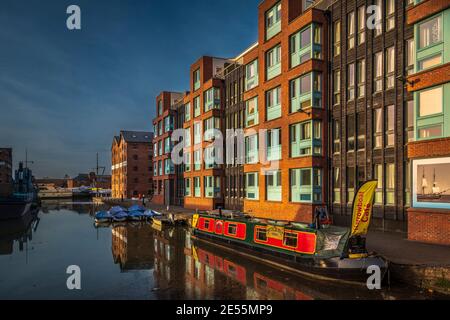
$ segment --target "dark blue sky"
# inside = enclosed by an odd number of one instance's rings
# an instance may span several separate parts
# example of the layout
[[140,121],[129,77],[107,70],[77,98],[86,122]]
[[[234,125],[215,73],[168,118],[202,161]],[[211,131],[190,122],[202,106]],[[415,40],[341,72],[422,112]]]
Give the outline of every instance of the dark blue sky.
[[[210,55],[222,57],[234,57],[257,40],[257,6],[260,0],[198,0],[180,1],[126,0],[0,0],[0,147],[13,147],[14,163],[24,159],[26,147],[30,158],[36,162],[32,167],[37,177],[61,177],[65,174],[73,175],[91,170],[95,166],[96,152],[100,154],[101,164],[110,168],[110,148],[113,136],[121,130],[152,130],[151,121],[154,116],[155,97],[162,90],[185,91],[189,84],[189,66],[202,55]],[[69,31],[66,27],[66,8],[72,4],[80,5],[82,13],[82,31]]]

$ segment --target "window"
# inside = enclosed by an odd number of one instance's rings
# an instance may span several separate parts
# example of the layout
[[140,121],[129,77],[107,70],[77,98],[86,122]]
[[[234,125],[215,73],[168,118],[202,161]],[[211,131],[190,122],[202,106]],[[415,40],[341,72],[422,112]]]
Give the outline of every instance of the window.
[[237,225],[235,224],[229,223],[228,226],[227,233],[230,235],[236,235],[237,233]]
[[409,75],[413,74],[414,73],[415,53],[415,43],[414,38],[412,38],[407,40],[406,41],[406,74]]
[[172,147],[171,138],[169,137],[164,139],[164,150],[165,154],[171,153],[172,149]]
[[321,121],[308,121],[306,122],[298,123],[290,126],[290,143],[291,157],[299,157],[307,155],[322,155],[322,142]]
[[411,165],[410,161],[406,161],[404,166],[405,186],[405,191],[404,195],[405,201],[405,206],[410,207],[411,203]]
[[280,96],[281,87],[277,87],[266,92],[266,117],[267,121],[268,121],[281,117],[281,94]]
[[191,170],[191,158],[192,156],[190,152],[186,152],[185,154],[184,152],[183,158],[184,156],[185,172],[190,172]]
[[340,186],[341,182],[340,172],[340,168],[335,167],[334,169],[333,167],[333,203],[341,203],[341,190]]
[[163,155],[163,142],[162,140],[158,142],[159,155]]
[[184,135],[185,147],[190,147],[191,145],[191,128],[186,128],[188,129],[185,129],[184,133],[185,133]]
[[258,163],[258,158],[259,160],[258,153],[258,134],[257,134],[245,137],[245,148],[246,164],[254,164]]
[[377,182],[377,188],[375,194],[375,198],[374,203],[380,205],[384,204],[383,203],[383,167],[381,164],[378,164],[374,165],[374,178]]
[[374,76],[375,74],[374,81],[374,93],[381,92],[383,88],[383,83],[382,85],[383,79],[383,61],[382,52],[379,52],[374,55]]
[[395,71],[395,51],[394,47],[389,47],[386,51],[386,89],[390,89],[394,88],[395,82],[394,83]]
[[194,170],[197,171],[201,170],[202,160],[202,155],[201,150],[195,150],[194,153]]
[[358,8],[358,45],[360,45],[364,43],[365,41],[365,27],[366,23],[365,12],[365,6],[362,6]]
[[200,181],[200,177],[194,177],[194,197],[201,197],[201,190]]
[[188,102],[185,106],[185,122],[187,122],[191,120],[191,104],[189,103]]
[[290,67],[293,68],[311,59],[311,58],[318,59],[322,58],[321,52],[322,52],[321,44],[322,38],[321,33],[322,27],[316,24],[312,24],[293,34],[290,38]]
[[382,34],[383,29],[382,26],[382,14],[383,10],[382,5],[382,0],[375,0],[375,1],[374,5],[380,9],[376,11],[375,22],[374,36],[376,37]]
[[353,152],[355,149],[355,116],[353,115],[348,115],[347,118],[347,152]]
[[354,100],[355,96],[355,65],[356,64],[352,63],[348,65],[347,70],[348,70],[347,75],[347,101],[351,101]]
[[165,171],[165,175],[169,175],[174,174],[174,166],[171,159],[168,159],[164,160]]
[[406,142],[410,142],[414,141],[414,100],[410,100],[405,103],[405,118],[407,123],[405,131],[406,131]]
[[317,168],[307,168],[303,169],[290,169],[290,197],[291,201],[296,203],[307,202],[309,203],[314,202],[321,202],[322,198],[322,170]]
[[432,89],[426,90],[419,92],[419,117],[422,117],[432,115],[439,114],[443,112],[443,87],[437,87]]
[[350,12],[348,15],[347,20],[347,27],[348,35],[347,33],[348,41],[348,50],[354,48],[355,44],[355,14],[354,12]]
[[357,92],[358,98],[363,98],[365,95],[365,84],[366,76],[365,63],[365,59],[361,59],[363,60],[359,60],[357,64],[357,85],[358,87]]
[[213,109],[220,109],[221,107],[220,93],[220,89],[216,88],[211,88],[204,92],[204,111],[205,113]]
[[163,174],[163,164],[161,160],[159,161],[158,162],[158,166],[159,176],[162,176]]
[[443,86],[439,86],[433,88],[424,90],[417,93],[418,97],[417,102],[418,106],[417,128],[418,132],[417,134],[419,139],[424,139],[440,137],[443,135],[443,121],[446,121],[443,117]]
[[201,122],[195,122],[194,125],[194,145],[198,144],[202,142],[202,135],[201,126]]
[[221,191],[220,193],[221,187],[221,178],[218,176],[206,176],[205,178],[204,176],[205,196],[207,198],[215,198],[220,197]]
[[322,108],[322,81],[321,74],[316,72],[312,72],[300,77],[290,81],[290,112],[293,113],[298,112],[300,109],[303,110],[313,107]]
[[424,48],[429,47],[442,41],[442,19],[441,15],[431,19],[425,22],[419,24],[418,30],[419,32],[419,50]]
[[173,118],[171,116],[167,116],[169,117],[164,118],[164,131],[165,133],[170,131],[173,130]]
[[200,108],[200,97],[198,96],[196,97],[195,97],[193,101],[194,105],[194,118],[200,116],[201,111]]
[[259,124],[258,100],[258,99],[257,96],[253,98],[246,101],[246,108],[245,125],[246,127],[250,127]]
[[267,242],[267,231],[266,227],[262,227],[258,226],[256,228],[255,226],[256,236],[256,240],[260,242]]
[[157,135],[161,136],[163,133],[163,123],[164,122],[160,121],[158,123],[158,130],[159,134]]
[[281,171],[268,171],[270,172],[266,172],[266,195],[267,201],[281,201],[282,199],[282,192],[281,175]]
[[266,79],[269,80],[281,74],[281,45],[279,45],[269,50],[266,54]]
[[267,151],[266,158],[268,161],[272,161],[281,160],[281,129],[277,128],[279,129],[275,129],[267,130],[266,135],[266,141]]
[[293,248],[297,248],[298,236],[298,234],[297,233],[289,232],[285,232],[284,235],[283,245],[289,247]]
[[333,122],[333,153],[335,154],[339,154],[340,152],[340,136],[341,138],[340,129],[340,121],[336,119]]
[[356,182],[355,179],[355,171],[353,167],[347,167],[347,201],[348,203],[352,203],[354,199],[355,193]]
[[265,15],[266,33],[266,40],[270,39],[281,31],[281,2],[279,2],[273,7],[267,11]]
[[373,125],[374,131],[373,129],[374,134],[373,141],[373,147],[376,148],[381,148],[382,146],[382,110],[383,109],[379,108],[373,111]]
[[340,81],[341,79],[340,74],[340,70],[334,70],[333,73],[333,104],[336,105],[340,104],[340,97],[341,85]]
[[389,31],[395,28],[395,0],[386,0],[386,31]]
[[205,120],[204,121],[204,140],[207,141],[211,141],[215,136],[215,132],[213,131],[214,129],[219,130],[221,130],[221,119],[218,117],[211,117]]
[[386,143],[386,147],[393,147],[395,143],[394,128],[395,130],[395,110],[394,105],[390,105],[386,107],[385,117],[386,115],[386,130],[385,135]]
[[358,136],[357,147],[358,150],[364,150],[365,148],[365,140],[366,124],[365,113],[362,112],[357,114],[357,132]]
[[246,69],[245,86],[246,91],[250,90],[258,86],[259,79],[258,78],[258,60],[255,60],[246,65]]
[[432,55],[426,58],[424,58],[418,61],[418,71],[431,68],[438,65],[442,63],[442,55],[441,53],[437,53],[439,54]]
[[216,159],[216,151],[214,147],[208,147],[204,149],[204,155],[205,169],[211,169],[216,168],[218,167]]
[[163,108],[162,101],[158,101],[158,116],[161,116],[163,113]]
[[194,91],[195,91],[199,89],[201,84],[200,81],[201,83],[200,74],[200,69],[198,69],[194,71],[193,77],[194,87]]
[[190,197],[191,195],[191,180],[192,179],[189,178],[185,179],[185,196],[186,196]]
[[336,56],[340,55],[340,51],[341,33],[341,25],[339,20],[334,22],[333,35],[333,52],[334,56]]
[[391,163],[390,164],[386,164],[386,205],[394,205],[395,201],[395,164]]
[[246,186],[245,184],[246,190],[246,199],[253,200],[259,200],[259,174],[254,172],[252,173],[246,173]]

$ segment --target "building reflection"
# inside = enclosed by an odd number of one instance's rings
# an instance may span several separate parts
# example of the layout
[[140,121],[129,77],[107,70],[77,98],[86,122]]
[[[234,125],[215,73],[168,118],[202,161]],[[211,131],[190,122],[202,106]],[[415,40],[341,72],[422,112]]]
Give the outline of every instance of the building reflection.
[[28,247],[28,242],[31,242],[33,238],[33,234],[37,229],[39,223],[38,212],[35,210],[27,213],[20,219],[8,220],[4,221],[0,221],[0,255],[12,255],[14,252],[14,242],[17,241],[18,243],[18,249],[20,252],[27,251]]
[[149,270],[153,269],[154,263],[153,236],[153,232],[149,225],[145,224],[133,226],[131,225],[117,226],[112,229],[112,251],[114,262],[120,265],[121,272],[125,272],[135,270]]

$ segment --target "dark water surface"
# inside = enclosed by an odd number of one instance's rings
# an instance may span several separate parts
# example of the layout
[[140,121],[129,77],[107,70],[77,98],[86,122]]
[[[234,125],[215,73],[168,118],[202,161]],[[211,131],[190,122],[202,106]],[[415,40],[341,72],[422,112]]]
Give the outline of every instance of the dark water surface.
[[[0,222],[0,299],[291,299],[429,299],[433,297],[416,289],[393,284],[379,291],[371,291],[361,286],[348,286],[319,281],[289,273],[243,257],[235,252],[218,248],[208,243],[192,240],[188,228],[179,227],[156,230],[149,223],[127,224],[97,229],[93,225],[94,206],[87,204],[64,204],[60,205],[48,205],[38,213],[24,217],[21,221]],[[68,277],[67,266],[76,265],[81,268],[81,290],[68,290],[66,283]]]

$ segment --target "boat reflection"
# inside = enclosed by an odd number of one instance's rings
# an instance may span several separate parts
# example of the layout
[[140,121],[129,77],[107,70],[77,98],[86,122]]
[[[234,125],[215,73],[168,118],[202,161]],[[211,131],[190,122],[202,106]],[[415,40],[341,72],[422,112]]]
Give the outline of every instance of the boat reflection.
[[38,209],[28,211],[24,216],[19,219],[7,220],[0,221],[0,255],[12,255],[14,252],[14,242],[17,241],[19,245],[17,249],[21,252],[27,249],[27,243],[33,240],[33,234],[37,229],[39,222]]

